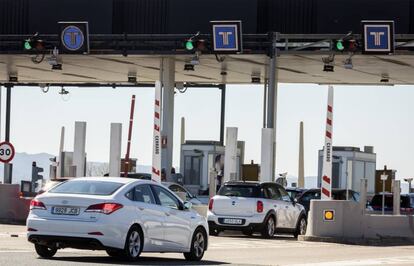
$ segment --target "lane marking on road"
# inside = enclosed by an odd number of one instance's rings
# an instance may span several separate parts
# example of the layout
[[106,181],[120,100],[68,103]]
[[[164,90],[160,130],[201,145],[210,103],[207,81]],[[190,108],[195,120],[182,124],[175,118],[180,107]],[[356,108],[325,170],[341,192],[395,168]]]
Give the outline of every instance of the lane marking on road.
[[399,257],[378,258],[372,259],[366,259],[339,261],[333,261],[316,263],[294,264],[287,264],[290,266],[359,266],[382,265],[395,265],[408,264],[413,265],[414,263],[414,256],[401,256]]

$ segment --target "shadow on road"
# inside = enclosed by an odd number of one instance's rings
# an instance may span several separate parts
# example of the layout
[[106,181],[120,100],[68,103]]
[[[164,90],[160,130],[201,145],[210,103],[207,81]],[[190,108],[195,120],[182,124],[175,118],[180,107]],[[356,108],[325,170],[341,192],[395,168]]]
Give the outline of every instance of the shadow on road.
[[[217,237],[232,238],[236,238],[249,240],[247,239],[259,239],[266,240],[259,234],[255,234],[248,236],[237,232],[233,232],[229,231],[230,232],[223,232]],[[282,240],[293,241],[297,241],[297,238],[295,238],[290,235],[275,235],[271,238],[269,238],[270,240],[274,239],[275,240]]]
[[63,262],[89,263],[94,264],[111,264],[134,265],[222,265],[229,264],[225,262],[206,260],[202,260],[198,262],[191,262],[184,259],[170,258],[148,257],[140,257],[138,261],[132,262],[127,261],[110,257],[102,256],[75,256],[77,257],[69,256],[64,257],[60,256],[49,259],[50,261]]

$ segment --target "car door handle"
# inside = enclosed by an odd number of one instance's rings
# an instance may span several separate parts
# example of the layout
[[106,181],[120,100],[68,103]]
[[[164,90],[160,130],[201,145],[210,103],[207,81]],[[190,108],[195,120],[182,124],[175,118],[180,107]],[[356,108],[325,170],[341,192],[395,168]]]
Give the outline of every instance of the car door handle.
[[139,210],[143,211],[145,209],[143,207],[139,207]]
[[166,212],[165,213],[166,216],[170,216],[170,213]]
[[290,207],[286,205],[285,208],[289,208]]

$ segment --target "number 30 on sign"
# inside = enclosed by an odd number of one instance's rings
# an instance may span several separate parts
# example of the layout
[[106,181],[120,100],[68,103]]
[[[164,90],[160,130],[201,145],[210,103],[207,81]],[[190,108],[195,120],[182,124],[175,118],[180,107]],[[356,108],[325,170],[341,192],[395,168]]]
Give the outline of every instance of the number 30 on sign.
[[10,143],[5,141],[0,143],[0,162],[7,163],[11,161],[14,158],[15,152],[14,146]]

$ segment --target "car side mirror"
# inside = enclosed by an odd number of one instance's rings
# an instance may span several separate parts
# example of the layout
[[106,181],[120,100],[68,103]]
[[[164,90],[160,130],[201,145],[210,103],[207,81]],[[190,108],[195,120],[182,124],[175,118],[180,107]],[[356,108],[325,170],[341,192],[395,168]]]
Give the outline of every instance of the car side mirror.
[[292,199],[293,206],[294,205],[298,203],[298,202],[297,198],[296,198]]
[[185,201],[184,204],[184,210],[188,210],[192,208],[192,203],[188,201]]

